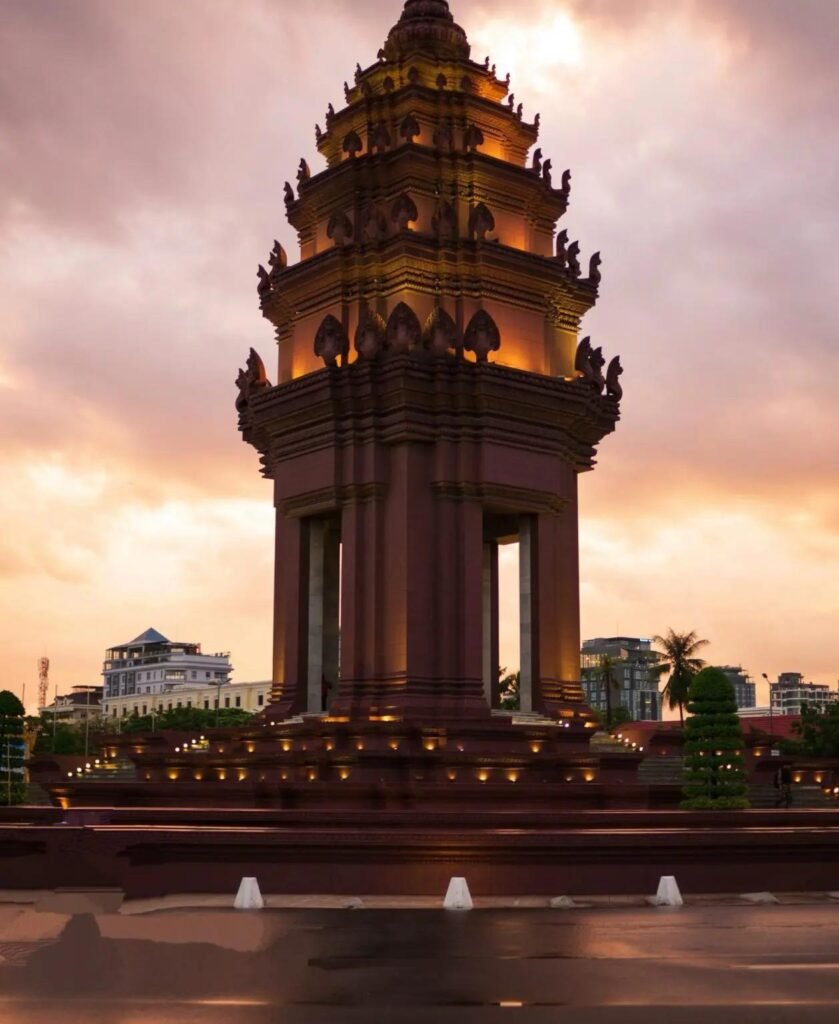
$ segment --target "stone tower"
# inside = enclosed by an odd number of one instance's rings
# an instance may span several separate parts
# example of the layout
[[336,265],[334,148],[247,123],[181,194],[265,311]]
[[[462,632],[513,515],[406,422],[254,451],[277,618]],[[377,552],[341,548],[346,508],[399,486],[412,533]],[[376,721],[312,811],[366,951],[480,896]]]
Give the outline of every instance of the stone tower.
[[300,261],[291,266],[278,243],[258,277],[261,309],[277,330],[277,383],[273,387],[256,352],[240,375],[238,406],[242,435],[260,454],[264,474],[274,481],[276,517],[273,720],[328,710],[330,721],[441,722],[487,720],[498,699],[498,546],[512,540],[520,542],[521,709],[562,721],[580,735],[589,717],[580,686],[577,475],[592,468],[596,446],[618,420],[620,363],[614,359],[606,376],[601,350],[578,338],[581,319],[598,298],[599,254],[581,274],[578,244],[556,229],[569,204],[570,174],[553,175],[551,162],[537,148],[539,118],[530,124],[490,62],[474,63],[465,31],[455,23],[446,0],[409,0],[373,65],[357,69],[342,110],[330,108],[316,144],[327,167],[314,175],[301,159],[295,188],[285,184],[286,215],[300,237]]

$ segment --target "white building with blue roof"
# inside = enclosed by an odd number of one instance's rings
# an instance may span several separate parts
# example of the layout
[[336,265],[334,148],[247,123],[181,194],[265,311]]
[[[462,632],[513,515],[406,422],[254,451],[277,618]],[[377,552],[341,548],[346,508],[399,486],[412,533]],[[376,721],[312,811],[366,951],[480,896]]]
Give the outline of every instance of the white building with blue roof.
[[200,644],[171,641],[157,630],[150,628],[130,642],[112,647],[106,653],[102,673],[104,681],[103,714],[113,716],[125,715],[128,706],[139,701],[157,706],[161,698],[187,689],[197,691],[229,685],[233,669],[228,652],[203,654]]

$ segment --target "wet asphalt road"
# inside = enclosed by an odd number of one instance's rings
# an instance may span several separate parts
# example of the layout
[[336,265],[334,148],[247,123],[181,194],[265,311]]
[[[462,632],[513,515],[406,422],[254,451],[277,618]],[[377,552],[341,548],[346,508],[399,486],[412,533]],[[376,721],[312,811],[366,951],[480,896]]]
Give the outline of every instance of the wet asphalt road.
[[0,1024],[207,1024],[329,1022],[511,1022],[727,1022],[832,1022],[839,1019],[839,904],[794,906],[597,909],[585,911],[509,910],[456,914],[439,911],[269,911],[243,916],[230,911],[159,912],[143,916],[86,915],[69,918],[55,942],[38,947],[16,966],[0,966]]

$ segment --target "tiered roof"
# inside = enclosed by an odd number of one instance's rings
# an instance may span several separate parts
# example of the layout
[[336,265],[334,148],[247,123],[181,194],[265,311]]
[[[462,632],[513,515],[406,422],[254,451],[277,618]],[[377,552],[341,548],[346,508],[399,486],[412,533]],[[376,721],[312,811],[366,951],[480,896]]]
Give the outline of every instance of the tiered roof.
[[429,347],[430,317],[445,315],[453,324],[451,351],[459,357],[486,358],[467,342],[477,314],[498,344],[494,360],[536,373],[573,377],[580,320],[597,299],[600,254],[593,256],[587,277],[582,274],[578,245],[554,230],[570,204],[570,172],[559,174],[538,148],[539,114],[529,121],[510,90],[509,76],[501,80],[489,59],[475,63],[465,31],[456,23],[445,0],[409,0],[372,66],[356,68],[352,84],[345,83],[345,106],[337,111],[330,103],[323,128],[316,127],[317,147],[327,167],[313,175],[305,158],[299,162],[296,188],[285,185],[286,215],[299,236],[301,261],[293,266],[277,243],[265,269],[260,267],[259,294],[264,315],[275,325],[280,349],[280,383],[329,365],[355,361],[375,319],[384,350],[389,345],[383,329],[398,308],[406,306],[423,330],[413,330],[411,345]]

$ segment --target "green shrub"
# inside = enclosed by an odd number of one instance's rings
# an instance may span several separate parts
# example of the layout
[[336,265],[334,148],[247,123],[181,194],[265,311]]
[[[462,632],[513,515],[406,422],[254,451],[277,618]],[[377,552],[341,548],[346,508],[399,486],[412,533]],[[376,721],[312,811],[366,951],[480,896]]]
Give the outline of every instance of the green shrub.
[[685,759],[682,807],[695,810],[740,809],[749,807],[743,755],[744,741],[738,716],[733,686],[723,672],[717,668],[707,667],[696,674],[690,686],[688,708],[690,715],[685,725]]

